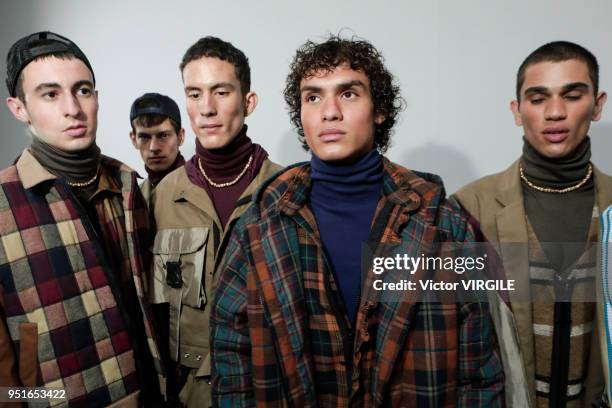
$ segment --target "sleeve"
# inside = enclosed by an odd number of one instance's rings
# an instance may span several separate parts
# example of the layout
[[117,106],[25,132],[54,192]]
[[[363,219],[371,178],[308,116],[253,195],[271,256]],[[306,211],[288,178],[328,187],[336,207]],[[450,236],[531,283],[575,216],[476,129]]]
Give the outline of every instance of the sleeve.
[[247,291],[247,275],[249,268],[244,249],[238,240],[240,226],[240,222],[233,231],[225,256],[218,269],[219,279],[211,312],[211,356],[213,401],[215,406],[224,407],[246,407],[255,405],[255,398],[252,380],[252,369],[251,346],[247,313],[248,296]]
[[[20,387],[22,385],[19,379],[16,363],[15,353],[13,349],[13,343],[11,340],[6,323],[1,300],[0,298],[0,387]],[[7,407],[18,407],[25,406],[25,404],[6,402],[0,402],[0,408]],[[0,290],[0,297],[1,295],[1,288]]]
[[[475,406],[498,407],[504,406],[504,373],[500,355],[499,345],[488,303],[484,299],[480,301],[458,303],[459,327],[458,339],[459,343],[458,382],[458,407],[471,407]],[[455,243],[464,244],[467,248],[471,244],[485,241],[479,229],[478,224],[454,199],[450,199],[452,234]]]

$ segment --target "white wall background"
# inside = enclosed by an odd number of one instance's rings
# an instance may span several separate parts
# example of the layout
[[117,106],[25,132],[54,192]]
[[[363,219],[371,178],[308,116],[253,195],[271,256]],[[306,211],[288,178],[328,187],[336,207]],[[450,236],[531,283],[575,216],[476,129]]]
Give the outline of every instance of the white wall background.
[[[188,158],[194,151],[194,137],[184,108],[185,104],[178,65],[185,50],[201,36],[215,35],[231,42],[246,53],[251,63],[253,88],[260,96],[260,104],[248,121],[251,138],[265,147],[273,160],[285,164],[307,159],[290,125],[282,96],[288,65],[297,47],[307,39],[321,40],[327,33],[355,34],[369,40],[384,53],[389,67],[399,80],[407,106],[400,119],[389,154],[390,158],[407,167],[441,174],[450,193],[471,179],[502,170],[521,154],[522,130],[514,126],[508,106],[514,92],[516,70],[524,58],[534,49],[546,42],[563,39],[583,44],[598,57],[601,68],[601,88],[612,92],[612,2],[604,0],[581,2],[567,0],[459,1],[333,1],[329,0],[287,1],[208,1],[204,0],[128,2],[113,0],[102,1],[34,0],[18,2],[1,0],[0,37],[1,73],[5,75],[5,56],[13,41],[32,32],[49,29],[71,38],[84,50],[94,67],[100,96],[98,143],[104,153],[118,158],[145,174],[140,158],[129,142],[129,108],[135,98],[147,91],[162,92],[176,99],[183,112],[183,119],[188,136],[182,153]],[[0,167],[6,167],[29,142],[22,127],[4,105],[0,110]],[[604,111],[603,119],[591,128],[594,162],[608,173],[612,172],[612,94],[611,102]],[[7,96],[6,88],[2,86],[2,98]]]

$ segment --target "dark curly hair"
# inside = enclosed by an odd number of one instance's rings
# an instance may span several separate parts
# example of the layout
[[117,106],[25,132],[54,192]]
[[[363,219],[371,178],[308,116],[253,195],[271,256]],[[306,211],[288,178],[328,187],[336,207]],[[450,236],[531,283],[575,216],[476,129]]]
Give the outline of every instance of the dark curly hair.
[[336,35],[332,35],[322,43],[316,43],[309,40],[298,49],[291,64],[284,91],[284,97],[288,107],[291,122],[297,129],[302,146],[306,151],[310,150],[304,138],[304,131],[301,121],[301,98],[300,85],[302,80],[311,77],[317,72],[330,72],[340,65],[347,64],[354,70],[362,71],[370,81],[370,90],[374,108],[374,114],[384,116],[384,121],[379,125],[375,125],[375,144],[380,152],[384,153],[389,147],[391,131],[404,104],[399,87],[395,82],[393,76],[384,65],[384,59],[380,52],[366,40],[354,37],[350,39],[344,39]]

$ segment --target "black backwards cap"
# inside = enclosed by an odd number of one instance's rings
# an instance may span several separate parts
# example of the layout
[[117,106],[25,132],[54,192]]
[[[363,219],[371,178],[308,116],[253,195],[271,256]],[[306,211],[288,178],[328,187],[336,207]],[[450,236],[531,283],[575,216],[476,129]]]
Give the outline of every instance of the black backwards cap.
[[31,34],[22,38],[13,44],[7,55],[7,74],[6,83],[10,96],[16,97],[16,85],[21,71],[31,62],[39,57],[51,54],[60,53],[68,53],[72,54],[79,59],[88,67],[92,74],[94,85],[95,87],[95,76],[92,68],[87,58],[81,49],[73,42],[70,39],[49,31],[44,31]]
[[135,100],[131,107],[130,114],[130,123],[132,123],[134,119],[140,116],[148,114],[156,114],[165,116],[171,119],[181,128],[181,117],[179,108],[175,101],[168,96],[155,93],[146,93]]

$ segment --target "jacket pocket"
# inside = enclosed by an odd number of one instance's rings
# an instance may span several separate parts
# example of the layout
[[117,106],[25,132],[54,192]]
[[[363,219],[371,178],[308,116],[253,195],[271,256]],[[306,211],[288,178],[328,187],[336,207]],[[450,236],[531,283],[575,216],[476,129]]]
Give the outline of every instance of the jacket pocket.
[[202,282],[206,258],[206,244],[209,231],[208,227],[195,227],[191,228],[164,229],[157,232],[152,250],[154,256],[153,269],[151,276],[149,299],[153,303],[179,303],[197,308],[201,306],[204,290]]
[[32,387],[36,386],[36,382],[38,363],[38,349],[37,345],[38,341],[38,336],[37,323],[27,322],[19,323],[19,333],[20,337],[19,348],[19,377],[24,387]]

